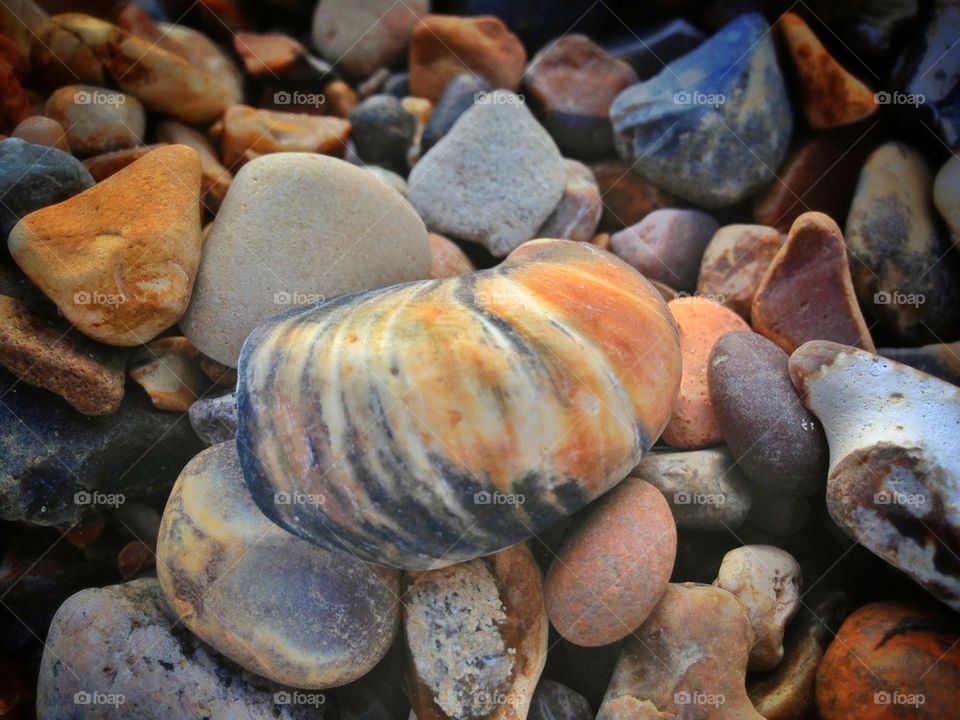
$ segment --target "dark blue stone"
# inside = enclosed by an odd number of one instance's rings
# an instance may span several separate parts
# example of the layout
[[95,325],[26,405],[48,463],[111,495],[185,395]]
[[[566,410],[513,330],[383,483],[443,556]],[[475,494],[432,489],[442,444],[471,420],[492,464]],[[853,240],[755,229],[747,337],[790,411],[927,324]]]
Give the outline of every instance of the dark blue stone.
[[647,79],[662,71],[666,64],[690,52],[704,42],[706,37],[701,31],[682,18],[678,18],[657,25],[647,30],[641,30],[635,35],[631,35],[606,43],[606,49],[612,56],[630,63],[641,80]]
[[396,97],[402,99],[410,95],[409,78],[409,73],[405,72],[391,74],[386,80],[383,85],[382,92]]
[[653,78],[624,90],[614,101],[610,114],[618,151],[651,184],[705,208],[722,208],[743,200],[769,184],[788,151],[793,124],[791,109],[767,21],[759,14],[748,14],[738,18],[690,53],[674,61]]
[[473,74],[460,74],[451,80],[444,89],[427,123],[421,138],[421,155],[428,150],[447,134],[461,115],[473,105],[476,95],[481,92],[489,92],[494,89],[484,80]]
[[528,720],[592,720],[594,715],[588,701],[583,696],[566,686],[552,680],[543,678],[538,685],[532,700]]
[[362,101],[349,115],[351,126],[351,136],[358,156],[363,162],[375,165],[406,175],[408,169],[407,154],[413,142],[416,131],[416,119],[402,108],[401,101],[392,95],[381,94],[372,96]]

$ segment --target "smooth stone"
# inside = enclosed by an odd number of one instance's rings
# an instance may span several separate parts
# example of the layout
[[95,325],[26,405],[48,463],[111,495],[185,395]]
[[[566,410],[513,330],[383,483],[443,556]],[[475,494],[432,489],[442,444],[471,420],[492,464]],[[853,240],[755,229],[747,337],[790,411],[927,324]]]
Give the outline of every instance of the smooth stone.
[[845,235],[854,285],[867,321],[876,337],[885,337],[888,344],[902,343],[911,345],[954,340],[960,316],[960,285],[956,282],[957,268],[953,258],[944,256],[950,246],[949,240],[937,230],[931,207],[931,174],[923,158],[918,152],[903,144],[887,142],[872,153],[863,167],[847,221]]
[[409,52],[409,72],[410,94],[436,102],[446,86],[454,77],[465,72],[480,76],[494,87],[512,91],[518,90],[522,81],[527,58],[524,46],[499,18],[489,15],[466,17],[448,15],[426,14],[412,31]]
[[859,608],[845,620],[823,657],[816,676],[816,707],[822,720],[842,720],[852,717],[861,717],[865,708],[870,708],[870,717],[879,720],[910,718],[917,720],[938,720],[954,716],[960,700],[960,628],[954,614],[906,602],[876,601]]
[[133,354],[129,371],[130,377],[145,389],[156,409],[183,413],[188,411],[195,401],[205,393],[211,384],[209,379],[200,366],[198,352],[186,337],[165,337],[152,341]]
[[566,174],[566,186],[560,201],[536,233],[536,237],[565,239],[574,241],[589,242],[595,233],[600,221],[603,209],[603,204],[599,188],[589,167],[575,160],[564,159]]
[[403,174],[407,169],[407,154],[413,144],[417,126],[415,118],[404,110],[400,100],[390,95],[380,94],[366,98],[350,113],[351,135],[357,154],[363,162],[379,166]]
[[630,635],[651,613],[667,588],[675,560],[677,531],[670,508],[661,492],[653,485],[637,478],[627,478],[596,504],[575,531],[568,535],[547,576],[545,590],[547,609],[552,625],[565,639],[576,644],[595,647],[610,644]]
[[645,180],[633,170],[631,164],[620,161],[610,161],[590,166],[600,190],[603,208],[601,227],[619,229],[636,224],[649,214],[658,209],[677,206],[677,201]]
[[803,345],[789,360],[792,379],[805,403],[824,424],[830,451],[830,465],[827,487],[827,505],[832,519],[856,541],[909,576],[949,607],[960,610],[960,562],[956,558],[960,499],[960,389],[924,373],[864,351],[820,340]]
[[[400,615],[400,573],[386,568],[368,565],[346,553],[332,553],[286,532],[263,515],[251,499],[244,483],[234,442],[228,441],[203,451],[184,468],[168,499],[157,541],[157,574],[165,596],[181,622],[208,645],[251,672],[281,684],[310,689],[327,688],[355,680],[370,671],[387,652],[396,633]],[[299,495],[275,497],[277,503],[301,503]],[[323,498],[304,498],[302,502],[323,502]]]
[[954,385],[960,385],[960,341],[948,344],[938,343],[915,348],[881,348],[876,352],[882,356],[922,371]]
[[610,240],[610,250],[649,279],[656,280],[682,291],[695,290],[702,257],[706,247],[719,227],[717,222],[708,214],[695,209],[677,209],[671,208],[654,210],[639,222],[611,235]]
[[748,670],[772,670],[779,664],[784,655],[783,638],[786,626],[800,608],[802,576],[800,565],[792,555],[777,547],[766,545],[747,545],[731,551],[725,555],[714,584],[734,594],[746,608],[754,636],[754,642],[749,652]]
[[543,47],[533,58],[527,67],[524,80],[525,91],[537,102],[544,125],[565,155],[583,159],[601,158],[614,154],[614,140],[608,116],[613,99],[622,91],[639,80],[629,64],[613,57],[588,37],[580,34],[565,34]]
[[168,610],[156,578],[143,578],[120,585],[86,589],[72,596],[56,613],[44,651],[37,694],[37,720],[55,720],[71,717],[105,720],[119,716],[155,720],[174,717],[244,718],[271,717],[292,720],[323,717],[323,696],[313,696],[316,702],[278,703],[276,698],[293,695],[290,690],[243,671],[215,653],[186,629],[176,624],[176,616]]
[[21,139],[29,143],[53,147],[64,152],[70,153],[70,149],[65,129],[58,121],[39,115],[32,115],[17,124],[10,136]]
[[359,97],[357,93],[349,84],[342,80],[332,80],[324,86],[325,107],[327,108],[330,115],[346,119],[359,102]]
[[593,720],[594,714],[589,702],[580,694],[565,685],[547,678],[543,678],[538,685],[534,694],[527,720]]
[[424,129],[421,139],[421,152],[425,153],[447,134],[462,115],[471,108],[477,98],[493,91],[493,86],[481,77],[468,73],[457,74],[447,83],[437,101]]
[[713,345],[708,364],[708,383],[712,404],[725,440],[739,467],[757,490],[794,496],[803,496],[822,491],[828,463],[828,450],[821,423],[802,403],[791,382],[787,354],[768,339],[754,332],[735,332],[723,336]]
[[955,156],[951,156],[938,172],[934,181],[933,196],[935,207],[949,228],[955,245],[960,245],[960,160]]
[[235,392],[231,391],[217,397],[202,397],[194,402],[190,407],[188,414],[190,424],[197,436],[207,445],[215,445],[235,438],[237,429],[237,406]]
[[316,153],[340,157],[344,154],[351,129],[350,123],[342,118],[258,109],[245,105],[232,105],[223,115],[222,161],[231,169],[238,165],[261,156],[276,153]]
[[596,720],[637,720],[642,718],[688,717],[693,719],[730,720],[763,720],[749,701],[744,684],[747,660],[754,638],[746,610],[733,594],[720,588],[690,583],[671,584],[657,607],[644,624],[624,644],[611,682]]
[[837,224],[824,213],[808,212],[798,217],[791,228],[786,241],[771,262],[756,291],[751,308],[751,322],[757,332],[773,341],[789,354],[809,340],[827,340],[858,347],[873,352],[875,347],[855,294],[843,236]]
[[8,246],[15,261],[81,332],[104,343],[125,346],[144,344],[179,320],[187,306],[201,254],[199,205],[200,163],[196,151],[177,145],[160,147],[94,187],[56,205],[40,209],[23,218],[9,235]]
[[521,244],[532,238],[563,196],[566,183],[566,173],[562,157],[554,142],[525,106],[513,94],[497,91],[486,96],[489,101],[476,104],[464,113],[451,130],[419,161],[410,174],[408,198],[432,231],[480,243],[497,257],[504,257]]
[[387,0],[321,0],[316,6],[312,24],[311,41],[324,57],[349,74],[366,77],[379,68],[388,66],[402,55],[421,16],[430,10],[430,0],[406,0],[400,4]]
[[748,325],[732,311],[715,302],[697,297],[686,297],[670,301],[668,305],[679,328],[683,370],[680,388],[670,420],[662,434],[662,440],[672,447],[683,449],[697,449],[722,442],[722,432],[717,420],[709,393],[707,376],[711,351],[715,343],[726,333],[751,330]]
[[445,237],[435,233],[428,233],[431,245],[431,278],[437,279],[459,275],[472,272],[476,269],[470,260],[457,244]]
[[692,51],[707,38],[701,31],[682,18],[675,18],[660,23],[634,34],[632,30],[625,40],[608,45],[607,49],[612,56],[629,62],[641,80],[649,79],[661,71],[670,62]]
[[0,364],[23,382],[46,389],[60,396],[79,412],[88,415],[109,415],[119,408],[124,395],[126,352],[100,345],[71,330],[70,326],[52,314],[33,307],[15,298],[0,294]]
[[61,202],[93,186],[94,180],[81,162],[70,155],[57,149],[10,138],[0,142],[0,195],[3,199],[0,209],[0,236],[5,240],[20,218],[36,210]]
[[66,128],[67,139],[71,149],[75,154],[84,156],[100,154],[142,144],[146,128],[146,113],[141,103],[132,96],[105,88],[88,85],[69,85],[56,90],[46,102],[45,114]]
[[298,76],[298,71],[306,62],[307,51],[303,44],[288,35],[281,33],[260,33],[240,32],[233,36],[233,47],[242,62],[246,74],[255,77],[273,76],[286,79]]
[[[788,151],[793,124],[790,105],[766,19],[754,12],[737,18],[693,51],[669,63],[656,77],[629,87],[616,98],[610,112],[619,155],[635,165],[636,171],[656,186],[704,208],[722,208],[744,199],[768,184]],[[740,138],[749,138],[748,146]]]
[[814,129],[828,129],[856,123],[876,113],[878,108],[873,90],[848,71],[833,57],[806,22],[798,14],[787,12],[778,18],[778,26],[792,60],[793,68],[802,96],[802,110],[809,126]]
[[201,133],[193,128],[178,122],[167,120],[156,125],[155,133],[157,140],[164,143],[185,145],[197,151],[201,164],[201,202],[203,207],[214,213],[218,211],[233,179],[233,173],[222,165],[210,141]]
[[244,339],[259,321],[293,306],[313,304],[343,293],[429,277],[431,257],[426,230],[413,208],[397,193],[365,171],[333,158],[305,153],[280,153],[259,158],[245,165],[236,176],[205,243],[202,264],[188,309],[181,321],[182,331],[202,353],[228,366],[235,366]]
[[410,573],[404,599],[403,631],[408,653],[408,692],[415,715],[426,720],[457,720],[470,718],[500,720],[526,717],[547,656],[548,629],[541,574],[527,546],[522,543],[491,556],[440,569]]
[[697,280],[697,294],[714,300],[726,306],[748,321],[754,296],[768,266],[785,240],[784,236],[774,228],[763,225],[733,224],[720,227],[709,241],[704,251]]
[[0,372],[0,455],[5,459],[0,472],[0,519],[46,525],[70,525],[89,513],[119,504],[133,497],[146,496],[169,487],[184,463],[202,447],[190,429],[186,418],[155,412],[147,399],[136,393],[128,393],[117,411],[109,416],[83,417],[62,400],[44,390],[20,383],[5,371]]
[[401,176],[390,170],[373,165],[361,165],[360,167],[372,175],[405,198],[407,193],[408,187],[406,180]]
[[[192,68],[200,71],[218,85],[218,89],[234,103],[242,102],[244,94],[244,76],[234,57],[207,35],[196,29],[183,24],[162,22],[157,24],[157,31],[162,43],[173,52],[189,62]],[[166,108],[165,113],[175,115]]]
[[752,501],[750,488],[744,475],[727,449],[719,447],[701,450],[674,452],[656,452],[644,457],[631,474],[653,485],[663,494],[669,504],[678,528],[685,530],[719,530],[735,528],[742,524],[750,511]]
[[[345,549],[373,562],[409,569],[433,568],[490,554],[540,532],[578,510],[626,477],[666,424],[679,383],[681,358],[676,328],[660,295],[628,265],[585,243],[539,239],[524,245],[499,266],[464,276],[420,282],[354,294],[302,312],[279,315],[261,324],[247,339],[240,361],[238,444],[248,485],[262,510],[284,528],[329,549]],[[297,490],[325,495],[326,504],[302,508],[280,507],[271,502],[275,492]],[[299,367],[306,357],[324,372],[307,376],[281,369]]]

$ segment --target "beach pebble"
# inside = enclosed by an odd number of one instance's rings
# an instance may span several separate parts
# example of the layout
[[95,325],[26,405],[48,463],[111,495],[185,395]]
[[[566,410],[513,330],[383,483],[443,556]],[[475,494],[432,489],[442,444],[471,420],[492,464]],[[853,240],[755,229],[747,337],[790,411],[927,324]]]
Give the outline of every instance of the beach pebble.
[[224,164],[230,168],[261,156],[274,153],[317,153],[339,157],[343,157],[351,129],[350,123],[342,118],[259,109],[244,105],[233,105],[223,115],[223,132],[222,143]]
[[232,439],[236,436],[237,424],[237,408],[235,391],[214,397],[203,397],[195,401],[189,408],[189,418],[191,426],[198,437],[207,445],[215,445]]
[[768,266],[785,240],[784,236],[774,228],[762,225],[744,224],[733,224],[720,227],[709,241],[703,253],[697,280],[697,294],[710,298],[726,306],[748,321],[754,296]]
[[65,129],[71,150],[78,155],[85,156],[99,154],[142,144],[146,127],[146,116],[143,106],[132,96],[104,88],[87,85],[69,85],[56,90],[47,101],[45,111],[46,116],[60,123]]
[[952,155],[938,172],[935,179],[933,190],[934,203],[940,215],[949,227],[954,244],[960,243],[960,160]]
[[434,233],[429,233],[431,248],[431,268],[430,277],[436,279],[458,275],[474,271],[476,269],[471,261],[456,243],[441,235]]
[[619,229],[638,223],[651,212],[661,208],[676,207],[677,201],[648,182],[633,170],[632,164],[619,161],[608,161],[590,166],[598,185],[603,205],[601,224],[604,228]]
[[18,138],[30,143],[47,146],[69,153],[70,148],[64,127],[57,121],[41,115],[33,115],[21,121],[13,130],[11,137]]
[[566,172],[566,187],[560,201],[536,233],[536,237],[565,239],[589,243],[599,224],[603,209],[603,205],[598,186],[589,167],[575,160],[563,159]]
[[357,154],[362,161],[403,174],[407,171],[407,155],[413,142],[417,126],[416,119],[403,108],[401,101],[390,95],[380,94],[366,98],[350,113],[351,135]]
[[495,89],[482,77],[469,73],[461,73],[452,78],[444,88],[427,122],[421,137],[421,153],[425,153],[447,134],[457,121],[474,103],[479,97],[484,97]]
[[183,413],[188,411],[192,405],[210,386],[210,380],[200,367],[199,354],[186,337],[165,337],[150,342],[133,354],[129,376],[144,389],[157,409]]

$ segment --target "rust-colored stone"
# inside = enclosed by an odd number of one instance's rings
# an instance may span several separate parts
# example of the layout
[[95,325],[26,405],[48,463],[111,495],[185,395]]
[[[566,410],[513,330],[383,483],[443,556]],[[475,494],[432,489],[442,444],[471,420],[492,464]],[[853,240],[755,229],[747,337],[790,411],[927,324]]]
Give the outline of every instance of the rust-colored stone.
[[637,223],[654,210],[679,205],[675,199],[651,185],[639,175],[631,170],[630,164],[620,161],[611,161],[590,166],[600,191],[603,207],[601,227],[607,229],[620,229]]
[[222,144],[223,162],[229,169],[256,157],[277,152],[310,152],[343,157],[351,127],[348,121],[340,118],[257,109],[246,105],[234,105],[227,110],[224,116]]

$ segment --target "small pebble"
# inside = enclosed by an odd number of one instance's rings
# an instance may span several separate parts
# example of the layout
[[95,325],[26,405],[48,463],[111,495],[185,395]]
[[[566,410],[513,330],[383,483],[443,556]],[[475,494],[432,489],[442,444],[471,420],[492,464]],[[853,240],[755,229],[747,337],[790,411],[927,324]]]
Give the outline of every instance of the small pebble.
[[454,276],[472,272],[476,269],[470,260],[457,244],[445,237],[435,233],[429,233],[432,260],[430,277],[436,279]]
[[421,152],[425,153],[447,134],[457,121],[474,103],[477,98],[486,96],[495,89],[481,77],[470,73],[463,73],[457,75],[448,82],[436,103],[423,132],[421,140]]
[[317,153],[339,157],[343,156],[351,129],[350,123],[340,118],[257,109],[246,105],[233,105],[223,115],[223,162],[229,169],[266,154],[290,152]]
[[59,122],[50,118],[38,115],[33,115],[20,122],[11,133],[11,137],[18,138],[30,143],[47,146],[69,153],[70,149],[65,129]]
[[69,85],[59,89],[52,94],[46,104],[45,114],[66,129],[67,139],[72,152],[84,156],[101,154],[142,144],[145,133],[146,115],[143,106],[132,96],[105,88],[86,85]]
[[215,445],[235,438],[237,427],[237,411],[236,396],[233,391],[216,397],[202,397],[196,400],[189,408],[189,416],[190,424],[197,436],[207,445]]
[[364,162],[383,167],[398,173],[405,174],[407,167],[407,154],[414,141],[417,124],[415,118],[404,110],[400,100],[390,95],[374,95],[365,99],[350,113],[351,135],[357,154]]
[[746,320],[750,321],[750,309],[757,289],[770,263],[786,239],[780,232],[768,226],[747,224],[734,224],[720,227],[709,241],[703,253],[697,283],[697,294],[717,301],[729,308]]
[[564,239],[583,242],[590,242],[599,224],[603,209],[603,205],[598,186],[589,167],[575,160],[563,159],[566,172],[566,187],[560,201],[536,233],[536,237]]
[[676,200],[649,183],[633,170],[631,164],[619,161],[609,161],[592,165],[591,169],[598,184],[603,205],[601,227],[615,229],[619,229],[636,224],[649,214],[657,209],[677,206]]
[[129,372],[131,378],[145,389],[156,409],[183,413],[188,411],[192,405],[208,388],[210,381],[199,365],[199,353],[186,337],[166,337],[149,342],[133,355]]

